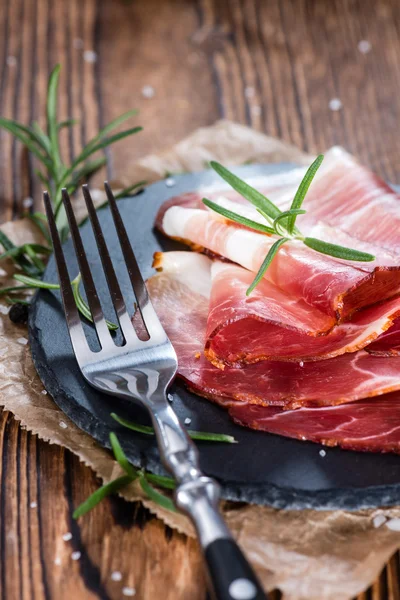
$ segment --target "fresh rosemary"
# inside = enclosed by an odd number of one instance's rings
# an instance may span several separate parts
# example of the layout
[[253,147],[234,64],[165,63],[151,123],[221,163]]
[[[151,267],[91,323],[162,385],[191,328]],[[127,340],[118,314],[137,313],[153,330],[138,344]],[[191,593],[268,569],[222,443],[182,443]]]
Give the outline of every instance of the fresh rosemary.
[[207,207],[228,219],[262,233],[279,236],[278,240],[273,243],[267,254],[246,294],[249,296],[264,276],[268,268],[282,245],[291,240],[299,240],[308,247],[320,253],[346,260],[368,262],[375,260],[375,256],[367,253],[330,243],[303,235],[296,225],[296,220],[299,215],[307,213],[301,207],[313,179],[323,160],[323,155],[319,155],[308,169],[297,190],[289,210],[283,212],[270,200],[258,191],[246,183],[220,164],[214,161],[210,163],[211,167],[235,190],[247,200],[256,207],[257,211],[264,217],[268,225],[264,225],[240,215],[217,204],[204,197],[203,202]]
[[[104,156],[92,158],[95,154],[118,141],[141,131],[142,127],[134,127],[116,133],[112,133],[126,121],[137,114],[136,110],[129,111],[116,118],[104,127],[95,135],[69,164],[64,162],[60,149],[60,132],[75,125],[77,121],[70,119],[59,123],[57,117],[57,100],[60,71],[60,65],[56,65],[49,78],[46,107],[46,131],[35,121],[29,126],[4,118],[0,118],[0,126],[21,142],[34,157],[41,167],[35,171],[45,188],[49,190],[53,202],[57,225],[62,239],[65,240],[68,234],[67,221],[60,194],[64,186],[72,195],[81,183],[85,181],[107,163]],[[4,251],[0,256],[0,260],[8,258],[12,260],[14,264],[25,275],[14,275],[15,280],[22,282],[23,286],[11,286],[0,289],[0,295],[5,295],[9,303],[26,302],[26,298],[19,298],[15,295],[24,290],[37,288],[58,289],[57,284],[48,284],[40,281],[45,269],[46,260],[52,251],[46,216],[40,212],[26,215],[42,233],[45,245],[28,243],[17,246],[0,230],[0,244]],[[76,303],[81,313],[91,321],[90,310],[80,294],[79,287],[80,275],[72,282]],[[118,194],[118,198],[137,192],[146,182],[140,182],[123,190]],[[115,329],[116,325],[109,323],[110,329]]]

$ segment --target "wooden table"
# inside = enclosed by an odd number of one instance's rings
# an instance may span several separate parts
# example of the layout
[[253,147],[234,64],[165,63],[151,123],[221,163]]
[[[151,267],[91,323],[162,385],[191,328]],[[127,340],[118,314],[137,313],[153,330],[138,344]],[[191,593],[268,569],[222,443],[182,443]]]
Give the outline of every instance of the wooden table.
[[[145,133],[113,148],[109,165],[109,176],[124,175],[129,161],[167,146],[195,129],[223,117],[245,123],[315,153],[335,144],[342,144],[388,180],[400,182],[400,145],[398,137],[400,118],[400,4],[395,0],[365,1],[228,0],[3,0],[0,10],[0,114],[26,122],[43,116],[47,76],[56,62],[62,63],[60,113],[80,119],[71,136],[65,138],[65,152],[73,153],[109,119],[132,107],[140,107]],[[0,595],[4,600],[121,598],[122,584],[109,578],[112,571],[122,571],[123,585],[135,587],[140,600],[205,600],[206,592],[196,544],[165,527],[140,506],[116,500],[106,501],[78,524],[71,519],[72,509],[98,486],[95,476],[69,452],[45,443],[20,428],[8,413],[1,418]],[[0,216],[3,221],[18,216],[23,198],[32,196],[39,207],[41,189],[28,161],[21,159],[20,149],[7,134],[1,133],[0,180]],[[364,598],[400,599],[397,555]],[[55,558],[67,550],[61,535],[72,531],[75,546],[82,552],[81,560],[55,564]],[[329,102],[336,97],[342,102],[342,110],[331,111]],[[155,97],[143,98],[142,87],[153,86]]]

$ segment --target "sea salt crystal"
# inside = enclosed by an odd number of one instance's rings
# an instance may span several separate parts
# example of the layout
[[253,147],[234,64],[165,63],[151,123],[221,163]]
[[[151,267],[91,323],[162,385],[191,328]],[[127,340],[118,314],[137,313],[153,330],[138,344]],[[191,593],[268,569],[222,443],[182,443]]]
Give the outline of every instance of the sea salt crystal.
[[42,396],[43,395],[47,395],[48,394],[47,389],[46,391],[45,389],[41,391]]
[[59,424],[60,428],[65,429],[67,429],[68,425],[63,421],[60,421]]
[[400,532],[400,518],[394,518],[386,522],[386,527],[390,529],[391,530]]
[[186,418],[184,422],[186,425],[190,425],[191,421],[191,418]]
[[72,533],[70,532],[64,533],[62,537],[64,541],[68,541],[72,539]]
[[121,572],[117,571],[113,571],[111,575],[111,579],[114,581],[120,581],[122,580],[122,576]]
[[10,307],[2,305],[0,305],[0,313],[4,315],[7,315],[9,313]]
[[372,47],[370,42],[367,40],[361,40],[358,44],[358,48],[361,53],[366,54],[370,51]]
[[37,503],[34,501],[33,500],[30,504],[31,509],[32,508],[36,508],[37,507]]
[[387,518],[382,514],[377,514],[373,519],[373,524],[374,528],[378,528],[382,525],[387,521]]
[[304,367],[304,362],[302,361],[300,361],[299,364],[300,367]]
[[14,56],[11,55],[7,57],[6,61],[8,66],[12,67],[17,65],[17,58]]
[[78,50],[83,49],[84,45],[84,43],[82,39],[80,38],[75,38],[73,41],[73,47]]
[[172,394],[167,394],[167,397],[168,401],[172,403],[173,402],[173,398]]
[[81,552],[79,551],[74,551],[71,555],[72,560],[76,561],[80,559],[81,555]]
[[322,449],[319,451],[319,455],[322,457],[325,457],[326,455],[326,451]]
[[340,99],[338,98],[334,98],[329,101],[329,106],[330,110],[335,111],[339,111],[341,108],[342,110],[343,105]]
[[261,106],[256,105],[251,108],[251,112],[253,115],[254,116],[260,116],[262,112]]
[[149,85],[144,85],[141,91],[143,97],[149,99],[153,98],[155,94],[155,91],[153,87]]
[[56,557],[54,561],[54,564],[58,566],[61,565],[61,559],[60,557]]
[[33,198],[31,197],[26,197],[23,201],[22,203],[24,208],[30,208],[33,204]]
[[170,177],[165,180],[165,185],[168,187],[172,187],[174,186],[176,182],[175,181],[172,177]]
[[83,53],[83,57],[86,62],[91,63],[95,63],[97,60],[97,53],[91,50],[87,50]]
[[246,98],[253,98],[255,94],[255,90],[254,87],[250,86],[249,86],[245,88],[244,93]]
[[122,590],[122,594],[125,596],[131,597],[135,596],[136,592],[135,588],[128,587],[124,587]]
[[17,341],[19,344],[24,345],[28,344],[28,339],[24,338],[25,337],[21,337],[17,339]]

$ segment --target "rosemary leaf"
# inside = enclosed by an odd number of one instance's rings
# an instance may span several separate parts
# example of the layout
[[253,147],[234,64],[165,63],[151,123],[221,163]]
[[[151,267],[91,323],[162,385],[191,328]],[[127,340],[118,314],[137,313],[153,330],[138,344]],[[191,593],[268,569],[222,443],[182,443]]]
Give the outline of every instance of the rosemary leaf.
[[99,131],[97,135],[89,141],[85,148],[93,147],[95,145],[109,133],[114,129],[130,118],[137,115],[139,110],[134,109],[124,113],[109,123]]
[[[288,233],[288,228],[287,221],[288,217],[293,215],[295,216],[306,213],[306,211],[301,209],[290,209],[283,212],[275,219],[273,223],[274,231],[277,235],[285,235],[279,230],[282,226]],[[282,220],[285,220],[285,224],[281,223]]]
[[[45,282],[40,279],[35,278],[19,274],[15,274],[13,278],[31,288],[52,289],[59,289],[59,284],[54,284]],[[18,288],[21,289],[23,288]]]
[[53,70],[49,78],[47,94],[47,116],[48,136],[50,141],[51,153],[53,160],[55,174],[58,176],[61,168],[61,161],[58,137],[57,114],[57,96],[59,77],[61,66],[58,64]]
[[[89,307],[82,296],[80,290],[81,274],[79,273],[77,277],[71,282],[72,289],[76,305],[80,313],[89,321],[93,323],[92,315]],[[118,325],[115,324],[106,319],[106,323],[109,330],[113,331],[118,329]]]
[[[301,208],[302,204],[307,193],[311,183],[323,160],[325,155],[320,154],[310,166],[307,171],[300,184],[297,190],[294,198],[291,205],[291,209],[297,209]],[[293,216],[289,217],[287,223],[287,229],[290,234],[292,234],[294,230],[296,220],[296,216],[294,213]]]
[[35,137],[40,145],[41,145],[46,152],[50,159],[51,151],[51,146],[50,139],[42,129],[37,121],[32,122],[31,130],[27,128],[30,133],[35,135]]
[[14,121],[4,118],[0,118],[0,126],[7,130],[24,144],[33,155],[46,166],[46,167],[53,175],[53,167],[51,162],[46,155],[41,152],[33,140],[31,135],[25,134],[25,130],[29,130],[29,129]]
[[[116,200],[127,197],[128,196],[132,196],[134,191],[137,193],[142,188],[146,185],[147,185],[147,181],[142,180],[137,183],[136,183],[123,189],[114,196]],[[98,208],[102,208],[107,202],[106,203],[99,206]]]
[[[39,212],[35,212],[35,213],[27,215],[28,218],[34,223],[48,243],[51,244],[51,239],[48,231],[47,222],[46,216]],[[50,248],[48,252],[51,252]]]
[[[4,232],[0,230],[0,246],[1,244],[6,252],[0,255],[0,259],[6,255],[9,255],[11,252],[11,257],[14,262],[19,265],[26,274],[34,276],[39,275],[40,273],[37,268],[30,261],[26,256],[19,252],[19,248],[12,242]],[[11,251],[15,250],[15,252]]]
[[271,219],[275,219],[281,212],[279,208],[272,202],[262,194],[246,183],[220,164],[214,161],[213,160],[210,164],[213,169],[234,189],[241,195],[255,206],[265,212]]
[[284,237],[278,240],[272,245],[261,266],[255,278],[250,286],[246,292],[246,295],[249,296],[261,280],[276,254],[280,248],[285,242],[289,241],[289,238]]
[[72,518],[77,519],[86,514],[102,501],[106,497],[116,493],[123,488],[131,483],[136,477],[134,478],[127,475],[124,475],[100,487],[75,510]]
[[12,286],[0,288],[0,295],[4,295],[9,293],[11,292],[15,292],[25,290],[30,290],[35,288],[37,286],[27,285],[23,285],[21,286]]
[[86,163],[80,170],[75,173],[72,179],[71,184],[72,190],[68,193],[72,193],[83,179],[92,175],[102,167],[106,164],[107,160],[106,157],[102,157]]
[[27,300],[22,298],[18,298],[6,296],[5,299],[7,303],[12,305],[15,304],[19,304],[30,305],[30,301]]
[[[188,434],[192,439],[199,440],[217,442],[233,443],[237,443],[236,439],[232,436],[224,434],[213,433],[188,430]],[[154,435],[155,433],[153,427],[139,424],[122,418],[115,413],[111,413],[111,417],[121,425],[134,431],[148,435]]]
[[268,234],[275,234],[275,230],[273,228],[269,227],[247,218],[240,215],[222,207],[210,200],[203,198],[203,203],[209,208],[215,212],[225,217],[230,220],[260,232]]
[[315,238],[306,237],[303,241],[305,245],[320,253],[339,258],[346,260],[365,262],[370,262],[375,260],[375,256],[368,253],[325,242]]
[[137,474],[134,468],[129,461],[126,456],[123,450],[115,433],[111,432],[109,437],[111,445],[115,458],[121,467],[126,473],[132,479],[136,478]]
[[80,122],[76,119],[68,119],[58,123],[57,128],[58,126],[58,130],[60,130],[64,128],[68,128],[75,125],[79,123]]
[[171,478],[166,476],[161,476],[150,473],[146,473],[146,477],[149,482],[159,487],[161,487],[167,489],[173,490],[176,488],[176,484],[174,480],[174,479]]
[[148,480],[146,474],[142,472],[139,476],[139,481],[141,486],[143,490],[147,495],[153,501],[160,506],[168,510],[173,512],[177,512],[173,502],[170,498],[161,493],[154,488],[152,486]]

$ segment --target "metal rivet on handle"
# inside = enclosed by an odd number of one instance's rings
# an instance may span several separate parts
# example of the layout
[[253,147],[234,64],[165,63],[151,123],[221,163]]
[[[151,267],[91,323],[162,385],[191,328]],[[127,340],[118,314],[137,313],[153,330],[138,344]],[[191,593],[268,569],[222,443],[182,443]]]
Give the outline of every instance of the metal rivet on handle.
[[243,578],[238,578],[231,583],[229,587],[229,593],[233,600],[251,600],[255,598],[257,593],[257,590],[255,586],[250,580]]

